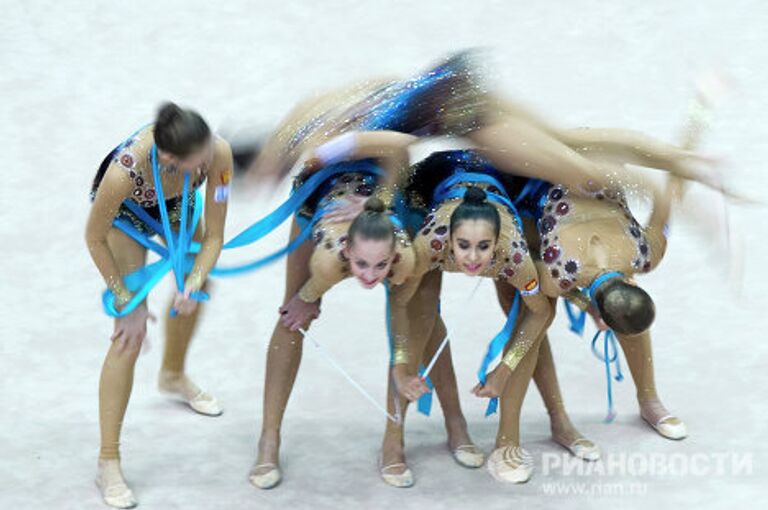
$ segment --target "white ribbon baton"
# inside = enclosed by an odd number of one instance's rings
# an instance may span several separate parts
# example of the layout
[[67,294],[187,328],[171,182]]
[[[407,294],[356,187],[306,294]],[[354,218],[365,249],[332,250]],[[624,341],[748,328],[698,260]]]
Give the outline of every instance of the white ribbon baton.
[[307,334],[306,330],[300,328],[299,330],[307,341],[308,339],[315,347],[330,363],[335,369],[345,377],[350,384],[354,387],[378,410],[382,413],[390,420],[399,425],[401,421],[398,412],[398,416],[393,416],[383,407],[358,383],[352,378],[319,343]]

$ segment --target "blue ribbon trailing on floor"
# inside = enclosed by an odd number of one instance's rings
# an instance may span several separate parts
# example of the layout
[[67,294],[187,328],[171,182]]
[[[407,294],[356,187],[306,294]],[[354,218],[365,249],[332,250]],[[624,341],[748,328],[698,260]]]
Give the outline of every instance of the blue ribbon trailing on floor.
[[[612,390],[612,379],[621,382],[624,378],[621,369],[618,346],[614,331],[610,330],[603,331],[598,330],[591,341],[591,349],[594,356],[604,363],[607,383],[607,414],[604,421],[609,424],[615,419],[616,415],[613,403]],[[579,336],[583,336],[587,312],[582,310],[576,311],[568,300],[564,300],[564,304],[570,325],[570,330]],[[609,272],[601,275],[593,281],[589,288],[583,291],[590,300],[595,307],[596,305],[594,294],[599,286],[611,279],[624,276],[619,272]],[[603,353],[599,352],[597,346],[601,333],[603,337]],[[612,374],[611,363],[615,368],[615,375]]]

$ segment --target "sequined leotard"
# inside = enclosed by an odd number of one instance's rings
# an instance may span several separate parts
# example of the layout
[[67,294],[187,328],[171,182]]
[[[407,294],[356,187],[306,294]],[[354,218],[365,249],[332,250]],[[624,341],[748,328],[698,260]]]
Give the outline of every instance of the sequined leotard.
[[[628,274],[651,271],[662,258],[666,247],[666,239],[663,229],[656,225],[641,226],[629,209],[624,193],[619,190],[605,189],[587,193],[581,190],[578,195],[571,193],[567,187],[547,184],[526,202],[529,206],[526,212],[536,220],[539,239],[539,256],[547,271],[540,271],[541,278],[548,278],[561,293],[589,286],[596,276],[607,271],[620,271]],[[589,229],[585,231],[584,224],[589,224]]]
[[[111,164],[115,164],[130,177],[134,185],[129,199],[145,209],[153,219],[160,221],[160,215],[157,202],[157,197],[152,177],[151,153],[150,149],[153,142],[152,126],[148,126],[134,135],[112,151],[104,158],[95,176],[90,193],[91,200],[93,200],[107,170]],[[129,220],[135,228],[144,233],[153,233],[154,231],[125,206],[121,206],[117,217]],[[171,223],[177,222],[181,215],[182,200],[180,196],[166,198],[166,205]],[[208,172],[207,165],[197,170],[189,196],[190,209],[194,207],[195,195],[194,191],[204,183]],[[174,168],[160,166],[161,171],[170,172],[176,172]]]

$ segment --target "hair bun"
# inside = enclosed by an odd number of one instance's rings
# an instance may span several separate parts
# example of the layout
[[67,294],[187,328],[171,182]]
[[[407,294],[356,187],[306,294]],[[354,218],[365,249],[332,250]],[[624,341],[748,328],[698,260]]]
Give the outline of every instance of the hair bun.
[[485,191],[477,186],[468,187],[463,198],[464,202],[470,204],[479,205],[485,203],[487,199],[487,195]]
[[376,213],[383,213],[386,209],[384,202],[380,199],[376,197],[372,197],[367,199],[364,205],[364,211],[368,211]]
[[158,110],[156,120],[156,124],[168,125],[170,124],[183,115],[183,110],[176,104],[172,102],[167,102],[162,104]]
[[165,102],[158,110],[153,132],[154,140],[158,149],[169,153],[179,158],[183,158],[202,147],[210,138],[211,131],[204,119],[195,111],[182,108],[172,102]]

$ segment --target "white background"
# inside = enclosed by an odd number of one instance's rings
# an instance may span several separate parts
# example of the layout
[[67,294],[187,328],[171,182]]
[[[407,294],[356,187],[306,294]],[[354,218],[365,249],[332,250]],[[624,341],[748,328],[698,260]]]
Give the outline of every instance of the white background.
[[[759,1],[599,2],[446,1],[200,2],[179,1],[85,2],[0,0],[0,237],[3,241],[0,270],[0,508],[102,508],[93,480],[98,449],[97,382],[112,325],[99,308],[102,283],[83,242],[90,182],[103,156],[133,130],[150,121],[159,102],[170,99],[200,110],[213,126],[270,128],[299,99],[316,91],[366,77],[415,73],[448,51],[476,45],[493,49],[494,78],[507,94],[524,101],[563,126],[627,126],[674,142],[698,71],[712,63],[726,69],[738,84],[735,93],[719,110],[703,149],[726,157],[726,171],[735,187],[759,197],[765,184],[768,53],[765,37],[768,7]],[[752,477],[665,477],[589,479],[540,475],[541,454],[561,451],[549,439],[547,417],[534,391],[524,406],[522,438],[540,468],[529,484],[503,487],[483,471],[458,468],[446,451],[439,408],[430,420],[413,414],[407,433],[408,460],[418,480],[411,490],[395,490],[380,482],[375,465],[384,420],[311,349],[307,349],[283,428],[284,484],[270,492],[259,491],[246,482],[260,426],[265,350],[283,292],[284,264],[235,280],[220,282],[193,344],[189,366],[194,379],[218,396],[227,411],[217,420],[198,416],[158,395],[155,387],[161,348],[161,327],[151,328],[152,350],[140,358],[123,436],[123,466],[142,508],[425,508],[602,507],[619,501],[606,497],[544,496],[542,486],[551,482],[646,482],[647,496],[620,500],[621,507],[737,507],[764,501],[766,415],[765,273],[766,239],[762,207],[730,208],[732,249],[724,249],[722,203],[712,194],[698,190],[676,216],[667,258],[657,271],[641,280],[658,304],[653,343],[659,392],[667,406],[687,422],[691,436],[683,442],[670,442],[653,433],[638,417],[631,380],[614,386],[619,417],[613,425],[604,425],[605,385],[603,366],[589,353],[588,340],[571,336],[559,316],[551,336],[562,387],[575,424],[608,453],[733,453],[753,455]],[[383,323],[383,290],[365,291],[349,280],[324,298],[323,316],[311,330],[361,383],[383,401],[387,354]],[[497,419],[482,419],[484,403],[468,394],[486,342],[503,322],[489,280],[469,299],[476,282],[455,274],[446,278],[442,309],[451,334],[463,404],[474,440],[489,452],[493,446]],[[285,187],[268,201],[235,189],[227,228],[228,238],[287,196]],[[169,282],[151,298],[151,308],[160,314]],[[252,253],[267,251],[286,239],[285,229]]]

